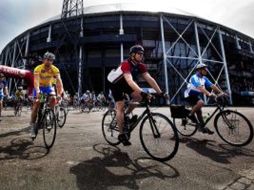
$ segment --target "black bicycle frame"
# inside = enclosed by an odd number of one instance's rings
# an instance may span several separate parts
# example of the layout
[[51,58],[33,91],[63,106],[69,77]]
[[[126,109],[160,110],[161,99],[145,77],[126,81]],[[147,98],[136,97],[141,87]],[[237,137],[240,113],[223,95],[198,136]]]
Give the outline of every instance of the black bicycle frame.
[[[142,114],[138,117],[136,122],[131,125],[129,130],[127,131],[130,133],[136,128],[139,123],[145,116],[146,115],[148,115],[149,119],[149,122],[151,122],[150,117],[151,119],[150,114],[151,116],[151,110],[150,112],[148,101],[146,101],[145,104],[146,104],[146,108]],[[152,129],[152,130],[154,134],[153,127]],[[152,124],[151,126],[153,126]]]
[[218,104],[217,107],[213,112],[206,120],[204,123],[204,126],[208,125],[207,124],[216,113],[220,110],[220,112],[224,109],[222,108],[221,108]]

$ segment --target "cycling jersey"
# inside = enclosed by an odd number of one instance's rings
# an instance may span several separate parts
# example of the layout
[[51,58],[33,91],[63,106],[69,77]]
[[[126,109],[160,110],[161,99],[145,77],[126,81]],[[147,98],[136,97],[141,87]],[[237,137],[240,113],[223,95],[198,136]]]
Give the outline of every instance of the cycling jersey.
[[131,74],[134,81],[137,82],[139,78],[140,75],[146,73],[147,71],[145,64],[141,63],[134,64],[130,59],[129,59],[125,61],[121,63],[122,64],[118,67],[120,68],[122,72],[121,76],[120,76],[116,79],[118,80],[111,83],[111,88],[113,96],[115,100],[115,101],[119,101],[124,99],[123,93],[131,94],[133,91],[133,90],[128,84],[122,74],[129,73]]
[[148,71],[147,70],[145,64],[141,63],[136,64],[134,63],[129,59],[123,62],[122,62],[118,68],[118,69],[111,71],[108,76],[108,80],[112,83],[121,83],[126,80],[123,78],[123,74],[127,73],[131,73],[133,80],[136,81],[138,80],[139,75],[144,73]]
[[24,96],[24,94],[22,90],[17,90],[15,94],[16,98],[23,98]]
[[54,78],[60,73],[58,68],[53,65],[50,66],[50,69],[46,70],[44,64],[42,64],[38,66],[34,69],[34,75],[39,75],[39,84],[40,88],[42,86],[46,87],[47,86],[52,86],[53,81],[54,83]]
[[189,80],[189,84],[188,82],[187,88],[184,93],[185,98],[189,97],[190,96],[198,96],[202,94],[202,93],[198,88],[198,87],[203,86],[206,88],[210,88],[213,84],[207,77],[203,76],[198,73],[194,74]]

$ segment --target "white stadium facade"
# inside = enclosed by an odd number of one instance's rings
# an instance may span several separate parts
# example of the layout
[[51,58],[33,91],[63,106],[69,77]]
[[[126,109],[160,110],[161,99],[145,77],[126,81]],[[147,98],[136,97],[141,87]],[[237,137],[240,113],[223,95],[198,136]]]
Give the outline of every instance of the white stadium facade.
[[[133,44],[142,44],[145,49],[145,62],[151,74],[155,78],[165,91],[169,93],[171,103],[180,103],[184,100],[183,93],[188,79],[194,71],[195,65],[201,62],[207,64],[209,68],[209,78],[221,88],[230,94],[232,105],[254,105],[254,39],[240,32],[185,12],[178,9],[156,10],[151,11],[144,6],[138,6],[134,4],[123,3],[119,4],[99,5],[84,8],[82,13],[67,17],[57,16],[22,33],[7,44],[0,55],[1,64],[18,68],[32,69],[39,63],[38,59],[47,51],[55,52],[56,56],[56,64],[61,72],[65,88],[73,94],[78,91],[81,93],[88,89],[93,90],[97,93],[101,91],[108,92],[109,85],[106,79],[108,72],[113,68],[117,67],[121,61],[127,58],[129,49]],[[14,89],[16,81],[9,82],[10,89]]]

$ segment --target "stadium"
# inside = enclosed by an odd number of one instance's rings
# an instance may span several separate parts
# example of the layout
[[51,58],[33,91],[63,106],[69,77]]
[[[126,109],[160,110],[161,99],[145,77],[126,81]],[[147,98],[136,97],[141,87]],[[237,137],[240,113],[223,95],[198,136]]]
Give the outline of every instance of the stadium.
[[[134,4],[123,3],[117,4],[100,5],[82,8],[82,13],[63,17],[63,14],[50,19],[43,23],[25,31],[7,44],[0,55],[1,64],[3,65],[32,70],[39,62],[40,57],[47,51],[55,52],[57,58],[55,63],[60,70],[65,89],[73,94],[77,92],[81,93],[88,89],[93,90],[97,93],[101,91],[108,92],[109,86],[106,77],[110,70],[117,67],[121,61],[128,57],[129,49],[133,44],[142,44],[145,49],[145,62],[151,74],[165,91],[170,94],[170,103],[181,103],[188,79],[194,71],[195,65],[201,62],[207,64],[209,68],[209,78],[229,94],[232,105],[254,105],[254,39],[240,32],[219,24],[198,17],[192,14],[177,9],[157,10],[150,11],[144,6],[138,6]],[[14,89],[16,80],[9,82],[10,89]]]

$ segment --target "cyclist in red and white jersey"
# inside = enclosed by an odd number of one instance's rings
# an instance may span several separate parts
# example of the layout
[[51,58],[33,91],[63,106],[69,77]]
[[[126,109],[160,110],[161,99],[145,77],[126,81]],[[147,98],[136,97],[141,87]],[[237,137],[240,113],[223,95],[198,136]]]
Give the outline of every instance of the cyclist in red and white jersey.
[[[155,80],[148,72],[146,66],[143,62],[144,52],[144,48],[140,45],[135,45],[130,48],[129,54],[129,58],[121,63],[117,70],[110,72],[108,76],[109,82],[110,80],[112,93],[116,103],[116,114],[117,122],[119,129],[120,133],[118,139],[125,145],[132,145],[128,140],[127,134],[124,134],[123,130],[124,122],[124,115],[125,117],[124,110],[124,94],[129,94],[132,99],[132,101],[136,102],[140,102],[142,99],[142,95],[143,91],[142,90],[137,83],[140,76],[159,94],[164,94],[160,88]],[[134,105],[130,105],[128,109],[126,110],[126,114],[129,114],[135,107]]]

